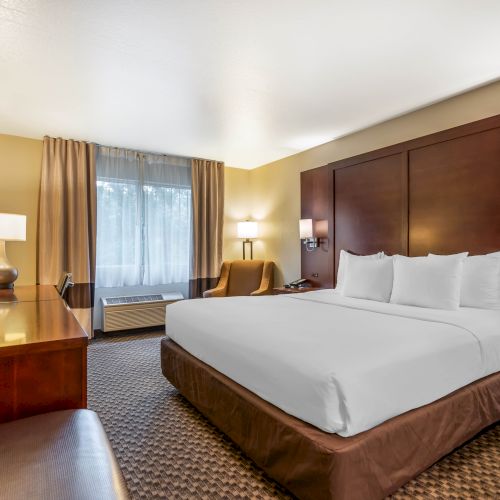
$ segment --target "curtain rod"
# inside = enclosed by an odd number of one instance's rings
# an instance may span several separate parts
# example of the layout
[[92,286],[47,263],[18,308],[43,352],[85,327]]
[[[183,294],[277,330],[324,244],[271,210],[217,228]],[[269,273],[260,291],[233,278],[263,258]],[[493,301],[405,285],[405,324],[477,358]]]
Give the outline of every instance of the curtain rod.
[[[185,159],[197,160],[208,161],[215,161],[219,162],[219,160],[213,160],[205,158],[190,156],[171,154],[148,151],[123,147],[114,146],[106,145],[91,141],[79,141],[80,142],[85,142],[89,144],[95,144],[96,146],[112,148],[113,149],[120,149],[142,154],[148,154],[167,157],[168,156],[180,158]],[[71,140],[78,141],[73,139],[65,139],[58,137],[54,139]],[[44,137],[52,138],[51,136],[45,135]]]
[[94,142],[96,146],[112,148],[113,149],[120,149],[137,153],[142,154],[146,154],[169,157],[167,156],[174,157],[184,159],[198,160],[207,161],[219,161],[217,160],[212,160],[205,158],[196,157],[174,154],[161,153],[141,150],[123,147],[111,146],[98,143]]

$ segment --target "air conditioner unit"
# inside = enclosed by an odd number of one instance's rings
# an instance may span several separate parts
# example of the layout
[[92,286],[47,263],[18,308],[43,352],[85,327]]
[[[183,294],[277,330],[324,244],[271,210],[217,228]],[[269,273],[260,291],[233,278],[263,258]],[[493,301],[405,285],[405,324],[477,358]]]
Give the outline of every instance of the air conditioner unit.
[[103,331],[107,332],[140,328],[163,325],[165,322],[166,305],[173,302],[183,299],[183,295],[179,292],[143,295],[112,297],[102,298],[103,310]]

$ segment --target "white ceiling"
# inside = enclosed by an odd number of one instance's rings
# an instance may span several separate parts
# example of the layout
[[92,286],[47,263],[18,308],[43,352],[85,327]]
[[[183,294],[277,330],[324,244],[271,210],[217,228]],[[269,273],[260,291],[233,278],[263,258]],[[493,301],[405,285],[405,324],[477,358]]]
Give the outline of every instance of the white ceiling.
[[228,165],[251,168],[300,151],[500,77],[500,1],[494,0],[87,0],[0,0],[0,132],[31,137],[59,136],[145,150],[223,160]]

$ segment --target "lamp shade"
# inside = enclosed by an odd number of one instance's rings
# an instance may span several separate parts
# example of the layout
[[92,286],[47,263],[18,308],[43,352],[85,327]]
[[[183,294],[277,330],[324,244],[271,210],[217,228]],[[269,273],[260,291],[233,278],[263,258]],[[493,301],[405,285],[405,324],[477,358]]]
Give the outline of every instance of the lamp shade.
[[300,239],[313,238],[313,220],[311,219],[300,219],[299,224]]
[[26,241],[26,216],[14,214],[0,213],[0,240],[9,241]]
[[237,227],[237,233],[239,238],[247,238],[245,239],[256,238],[258,235],[258,223],[254,221],[245,221],[243,222],[238,222]]

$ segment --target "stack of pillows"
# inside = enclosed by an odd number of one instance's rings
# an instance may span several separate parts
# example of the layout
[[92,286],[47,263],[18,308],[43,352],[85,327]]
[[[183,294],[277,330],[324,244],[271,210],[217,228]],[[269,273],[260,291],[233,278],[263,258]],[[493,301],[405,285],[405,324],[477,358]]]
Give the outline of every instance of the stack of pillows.
[[429,255],[425,257],[407,257],[399,255],[388,256],[381,252],[373,255],[363,256],[352,255],[341,249],[338,272],[336,291],[344,296],[390,303],[440,309],[456,310],[460,307],[469,307],[485,309],[500,309],[500,251],[488,255],[468,256],[468,252],[451,255]]

